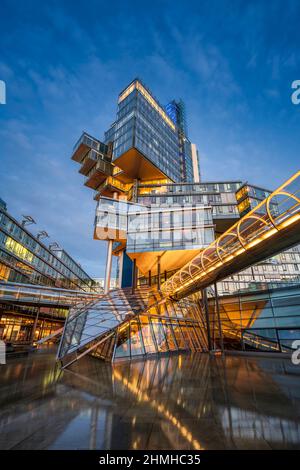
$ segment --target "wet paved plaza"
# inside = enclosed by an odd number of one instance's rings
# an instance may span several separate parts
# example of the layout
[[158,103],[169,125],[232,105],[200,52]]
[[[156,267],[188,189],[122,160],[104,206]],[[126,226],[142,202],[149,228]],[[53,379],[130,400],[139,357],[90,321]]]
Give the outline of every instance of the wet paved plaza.
[[300,449],[300,366],[293,366],[289,359],[242,356],[210,357],[204,353],[156,358],[112,366],[93,358],[86,358],[63,373],[55,364],[55,353],[44,350],[23,358],[10,359],[6,366],[0,366],[0,449],[7,449],[239,449]]

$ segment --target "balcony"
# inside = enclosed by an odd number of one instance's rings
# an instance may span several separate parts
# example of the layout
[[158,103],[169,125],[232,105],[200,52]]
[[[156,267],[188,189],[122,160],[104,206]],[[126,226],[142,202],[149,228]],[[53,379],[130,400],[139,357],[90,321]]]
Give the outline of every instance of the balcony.
[[96,190],[97,191],[94,197],[94,200],[99,200],[102,195],[104,196],[111,197],[114,192],[116,192],[120,194],[123,194],[128,193],[132,185],[130,184],[125,184],[121,182],[117,179],[111,176],[110,176],[101,184],[100,184]]
[[112,175],[113,168],[112,164],[103,160],[98,160],[94,166],[86,173],[86,179],[84,184],[88,187],[93,189],[97,189],[100,184],[103,183],[106,178]]
[[95,165],[98,160],[98,159],[102,159],[102,156],[99,154],[94,150],[89,150],[85,156],[83,158],[81,162],[81,167],[79,171],[79,173],[80,173],[86,176],[94,165]]

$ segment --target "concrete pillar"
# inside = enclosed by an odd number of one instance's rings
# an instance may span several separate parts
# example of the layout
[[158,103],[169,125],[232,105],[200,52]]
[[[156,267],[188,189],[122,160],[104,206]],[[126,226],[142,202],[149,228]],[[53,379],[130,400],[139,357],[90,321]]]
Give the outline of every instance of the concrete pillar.
[[218,284],[214,283],[215,299],[215,303],[217,312],[218,326],[219,333],[220,337],[220,341],[221,351],[224,352],[224,347],[223,334],[221,322],[220,313],[219,298],[218,294],[217,285]]
[[212,349],[212,344],[210,326],[209,315],[208,302],[207,297],[207,293],[206,289],[203,289],[202,291],[202,295],[204,307],[206,322],[207,335],[208,345],[208,350],[211,351]]
[[[112,264],[112,254],[113,240],[108,240],[107,255],[106,266],[105,275],[104,292],[106,295],[109,291],[110,287],[111,274]],[[118,197],[118,193],[114,191],[113,195],[113,199],[117,199]]]

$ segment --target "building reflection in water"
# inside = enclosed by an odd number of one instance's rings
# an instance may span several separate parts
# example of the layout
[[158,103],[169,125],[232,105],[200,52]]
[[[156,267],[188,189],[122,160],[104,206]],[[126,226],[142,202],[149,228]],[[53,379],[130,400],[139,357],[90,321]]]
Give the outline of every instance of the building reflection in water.
[[288,360],[238,357],[211,357],[201,354],[162,357],[112,366],[90,357],[75,365],[69,370],[61,372],[55,367],[53,355],[40,352],[22,360],[17,364],[10,363],[1,369],[0,384],[0,448],[29,449],[59,449],[70,448],[93,449],[210,449],[236,448],[245,449],[300,448],[300,397],[299,368],[290,364]]

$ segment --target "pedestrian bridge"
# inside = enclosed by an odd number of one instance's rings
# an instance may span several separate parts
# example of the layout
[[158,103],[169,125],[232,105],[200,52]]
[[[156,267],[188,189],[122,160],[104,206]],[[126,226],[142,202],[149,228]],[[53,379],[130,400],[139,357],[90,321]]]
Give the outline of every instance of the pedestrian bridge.
[[12,304],[20,304],[30,306],[34,306],[66,308],[77,306],[80,304],[84,305],[87,302],[94,300],[98,300],[101,294],[92,293],[83,291],[79,291],[67,289],[55,288],[36,285],[0,281],[0,303]]
[[299,171],[265,199],[218,238],[186,264],[162,285],[162,291],[165,296],[179,299],[198,291],[237,272],[274,255],[300,242],[300,171]]

